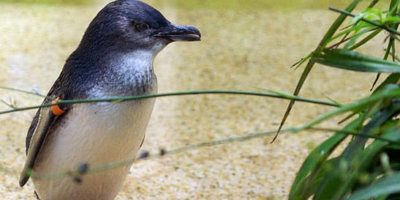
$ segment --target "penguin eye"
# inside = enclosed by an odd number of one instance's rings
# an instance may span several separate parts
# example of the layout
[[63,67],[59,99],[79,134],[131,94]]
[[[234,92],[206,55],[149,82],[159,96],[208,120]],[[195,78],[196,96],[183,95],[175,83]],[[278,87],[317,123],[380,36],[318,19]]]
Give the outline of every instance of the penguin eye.
[[150,28],[148,24],[144,23],[136,23],[135,26],[136,29],[140,32],[144,31]]

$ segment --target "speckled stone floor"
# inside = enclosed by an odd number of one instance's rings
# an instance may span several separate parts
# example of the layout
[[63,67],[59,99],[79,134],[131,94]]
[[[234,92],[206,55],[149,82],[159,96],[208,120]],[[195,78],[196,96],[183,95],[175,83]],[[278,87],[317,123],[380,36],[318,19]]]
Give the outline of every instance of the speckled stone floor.
[[[273,10],[184,10],[160,6],[159,10],[175,23],[196,25],[203,33],[203,41],[199,43],[176,43],[166,48],[158,57],[155,64],[159,85],[159,92],[211,89],[255,90],[260,87],[288,92],[292,92],[301,74],[301,69],[296,71],[288,67],[314,48],[337,14],[321,10],[302,10],[286,12]],[[133,199],[284,199],[287,195],[296,172],[305,157],[316,144],[330,135],[325,133],[303,132],[299,134],[282,134],[274,144],[269,144],[271,137],[199,149],[134,164],[118,200]],[[0,4],[0,85],[46,93],[58,75],[66,58],[76,47],[86,27],[100,7],[87,7],[36,5],[20,5]],[[187,144],[276,129],[287,105],[287,101],[267,98],[224,95],[204,95],[200,96],[172,97],[158,99],[148,129],[143,149],[156,153],[160,147],[169,149],[183,146]],[[32,183],[23,188],[18,187],[18,174],[25,160],[24,147],[25,135],[35,110],[4,115],[0,115],[0,168],[6,167],[12,171],[0,170],[0,199],[34,199]],[[347,102],[367,95],[375,75],[337,70],[317,65],[311,74],[302,92],[302,96],[325,99],[325,95],[340,102]],[[297,103],[286,126],[300,125],[333,108]],[[41,98],[0,90],[0,97],[7,101],[16,101],[18,106],[35,105],[40,104]],[[373,53],[382,54],[383,44],[378,40],[363,49]],[[323,126],[335,126],[337,121],[333,119]],[[0,110],[9,109],[4,104],[0,104]]]

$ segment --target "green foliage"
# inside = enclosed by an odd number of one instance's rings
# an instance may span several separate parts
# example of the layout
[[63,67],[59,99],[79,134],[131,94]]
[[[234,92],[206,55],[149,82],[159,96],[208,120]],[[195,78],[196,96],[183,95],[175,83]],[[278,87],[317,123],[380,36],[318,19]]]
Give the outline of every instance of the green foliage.
[[[353,200],[370,199],[395,199],[400,197],[400,186],[399,182],[400,174],[400,145],[400,121],[397,117],[400,113],[400,66],[395,49],[395,42],[400,34],[397,30],[400,19],[398,11],[399,0],[391,0],[388,10],[383,11],[373,8],[378,1],[373,1],[370,6],[358,15],[354,15],[350,13],[357,5],[359,1],[355,0],[346,10],[330,9],[342,13],[329,30],[315,51],[298,63],[297,68],[308,59],[308,63],[298,84],[294,95],[298,95],[308,75],[315,63],[340,69],[362,72],[391,73],[381,85],[376,88],[372,95],[346,105],[342,105],[337,109],[318,118],[298,129],[299,130],[308,129],[332,117],[347,113],[358,117],[336,133],[356,133],[351,142],[347,144],[345,149],[338,157],[332,157],[332,152],[349,136],[341,134],[335,134],[314,149],[303,163],[291,188],[289,199],[294,200],[304,200],[308,199],[323,200],[349,199]],[[355,50],[367,43],[379,34],[386,31],[389,35],[385,55],[382,59],[361,54]],[[337,32],[347,16],[353,17],[349,26]],[[289,116],[294,100],[289,106],[282,122],[282,126]],[[373,136],[376,139],[367,139]],[[388,61],[390,54],[392,59]]]
[[328,66],[344,69],[363,72],[391,72],[400,73],[400,64],[398,63],[385,60],[364,55],[353,51],[341,49],[332,49],[334,50],[325,49],[322,54],[320,54],[314,57],[315,61],[318,63]]

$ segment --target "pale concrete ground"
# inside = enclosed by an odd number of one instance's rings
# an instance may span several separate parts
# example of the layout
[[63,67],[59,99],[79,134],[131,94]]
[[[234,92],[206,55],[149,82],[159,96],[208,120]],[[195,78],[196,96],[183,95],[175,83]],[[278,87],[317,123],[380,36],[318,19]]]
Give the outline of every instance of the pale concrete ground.
[[[159,92],[209,89],[257,90],[256,87],[292,92],[301,74],[301,70],[294,71],[288,67],[314,48],[336,15],[327,11],[317,10],[305,10],[288,12],[267,10],[182,10],[164,7],[158,7],[172,22],[196,25],[203,32],[203,41],[199,43],[176,43],[165,49],[158,57],[155,64],[159,82]],[[118,200],[131,199],[284,199],[288,194],[292,180],[305,157],[316,144],[329,136],[329,134],[304,132],[299,134],[282,134],[274,144],[269,144],[271,137],[243,142],[204,148],[134,164]],[[58,7],[34,5],[16,5],[0,4],[0,85],[30,90],[37,89],[45,94],[58,75],[66,58],[76,47],[87,25],[97,12],[100,7]],[[169,149],[183,146],[187,144],[276,129],[287,105],[287,101],[256,97],[210,95],[206,96],[171,97],[158,99],[147,133],[143,149],[156,153],[161,146]],[[17,173],[0,170],[0,196],[4,199],[33,199],[33,188],[31,183],[22,189],[18,185],[18,174],[24,163],[24,145],[26,132],[35,111],[0,115],[0,165]],[[326,95],[340,102],[347,102],[367,95],[375,75],[351,72],[316,66],[304,88],[302,96],[324,99]],[[286,126],[300,125],[333,108],[297,103]],[[6,100],[13,98],[22,106],[40,104],[41,98],[0,90],[0,97]],[[382,55],[383,44],[380,40],[363,49]],[[333,120],[324,126],[335,126],[337,121]],[[0,104],[1,111],[9,108]]]

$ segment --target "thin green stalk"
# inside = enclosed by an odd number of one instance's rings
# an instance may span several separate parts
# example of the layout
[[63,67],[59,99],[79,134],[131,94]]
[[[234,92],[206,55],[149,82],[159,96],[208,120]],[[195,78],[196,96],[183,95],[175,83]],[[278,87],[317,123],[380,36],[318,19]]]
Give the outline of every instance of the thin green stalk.
[[[345,45],[344,49],[348,49],[355,43],[357,39],[368,32],[373,31],[375,31],[370,35],[365,38],[360,42],[364,42],[364,43],[357,45],[358,44],[354,45],[358,47],[360,46],[370,40],[366,38],[368,38],[370,37],[370,39],[380,32],[380,30],[378,29],[379,30],[379,31],[375,30],[377,29],[376,27],[372,28],[366,28],[358,33],[352,36],[350,41]],[[373,35],[372,37],[369,36]],[[375,33],[376,31],[376,34],[373,34]],[[368,40],[365,40],[366,39]]]
[[[239,141],[245,141],[261,137],[269,136],[275,134],[277,131],[271,131],[267,132],[250,134],[243,136],[226,138],[224,139],[212,141],[190,144],[186,146],[169,150],[164,150],[163,154],[157,154],[150,156],[145,157],[144,159],[152,159],[162,157],[166,155],[170,155],[188,151],[200,148],[205,147],[220,145],[234,142]],[[129,165],[139,160],[135,158],[136,159],[130,159],[118,162],[109,163],[102,165],[89,168],[86,173],[90,174],[113,169]],[[34,177],[40,179],[51,179],[58,178],[72,174],[78,174],[78,170],[68,171],[64,171],[52,173],[34,173],[32,170],[27,173],[31,173],[31,177]],[[287,129],[281,131],[288,132],[293,130],[291,129]]]
[[[270,131],[259,133],[248,134],[243,136],[231,137],[218,140],[203,142],[195,143],[191,144],[181,147],[168,150],[162,150],[162,153],[147,156],[147,157],[136,159],[130,159],[118,162],[113,162],[98,166],[90,167],[85,173],[91,174],[113,169],[129,165],[140,160],[144,160],[159,158],[168,155],[176,154],[196,149],[207,147],[220,145],[227,144],[235,142],[242,142],[257,138],[269,136],[276,134],[276,130],[274,131]],[[31,176],[40,179],[52,179],[70,175],[77,175],[81,174],[78,169],[76,170],[71,170],[52,173],[35,173],[31,170],[27,173],[31,173]],[[326,128],[316,128],[310,127],[309,130],[313,130],[323,132],[335,132],[339,134],[354,135],[359,135],[355,132],[343,130],[339,130]],[[384,141],[395,144],[400,144],[398,141],[383,138],[375,136],[364,136],[366,137]],[[280,130],[283,132],[294,132],[298,129],[294,128],[288,128],[290,129]]]
[[395,53],[396,55],[396,51],[395,44],[397,43],[394,42],[394,38],[393,40],[391,48],[392,46],[392,52],[391,53],[392,57],[392,61],[395,62],[396,60]]
[[[387,60],[390,54],[391,47],[394,47],[395,42],[395,38],[393,37],[392,36],[389,40],[388,45],[386,49],[386,51],[383,59],[386,60]],[[393,10],[393,14],[396,15],[397,15],[397,10],[398,0],[392,0],[390,6],[390,10],[394,9]],[[371,92],[372,91],[379,79],[381,74],[379,73],[378,73],[375,79],[371,88]],[[397,24],[393,25],[393,28],[397,30],[399,25],[400,24]],[[392,53],[395,55],[395,48]]]
[[377,93],[369,97],[360,100],[350,104],[342,106],[336,110],[326,114],[313,120],[309,123],[299,128],[299,131],[306,129],[315,125],[334,116],[356,109],[361,107],[375,102],[380,100],[384,98],[396,97],[400,97],[400,89],[393,89],[391,90],[387,90],[380,92]]
[[[335,40],[344,35],[346,36],[347,34],[347,36],[352,32],[360,28],[357,27],[355,26],[351,28],[341,32],[333,36],[328,41],[327,39],[326,44],[328,44]],[[346,38],[345,40],[341,39],[343,40],[337,44],[340,44],[352,38],[350,37],[351,38]],[[336,43],[335,45],[337,45]],[[329,46],[328,48],[330,48]]]
[[1,89],[12,91],[19,92],[23,93],[37,96],[45,98],[49,98],[46,96],[36,92],[32,92],[24,90],[14,88],[2,86],[0,86],[0,90]]
[[392,58],[396,59],[394,61],[400,62],[400,60],[397,56],[392,53],[389,54],[393,57]]
[[373,0],[367,8],[373,8],[379,1],[380,0]]
[[338,134],[342,134],[355,136],[368,139],[374,139],[386,142],[390,142],[388,143],[393,144],[399,145],[400,143],[400,141],[397,141],[381,137],[382,136],[372,135],[359,134],[359,132],[355,131],[349,131],[341,129],[324,128],[320,128],[316,127],[317,128],[312,127],[305,130],[325,131],[328,132],[334,132]]
[[312,53],[309,54],[305,57],[303,58],[299,61],[292,65],[291,68],[295,67],[295,69],[299,69],[297,68],[299,67],[304,63],[309,60],[312,56]]
[[342,39],[338,42],[328,47],[325,48],[330,50],[338,48],[340,45],[350,40],[352,38],[347,36],[351,33],[346,33],[348,34],[344,35]]
[[122,97],[118,97],[99,99],[89,99],[67,100],[60,100],[56,103],[52,104],[44,104],[36,106],[23,107],[5,111],[0,112],[0,115],[3,114],[21,111],[35,109],[43,107],[49,107],[54,105],[83,103],[106,102],[114,102],[118,103],[118,102],[135,100],[142,99],[161,97],[176,96],[195,95],[206,94],[220,94],[241,95],[256,96],[269,97],[304,102],[317,104],[336,107],[340,106],[334,103],[318,100],[299,97],[284,95],[268,93],[264,93],[243,91],[214,90],[216,91],[210,90],[212,91],[195,91],[177,92],[156,94],[135,96]]
[[362,40],[351,47],[348,49],[353,50],[363,45],[367,42],[369,41],[382,31],[382,29],[377,29]]

